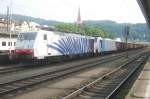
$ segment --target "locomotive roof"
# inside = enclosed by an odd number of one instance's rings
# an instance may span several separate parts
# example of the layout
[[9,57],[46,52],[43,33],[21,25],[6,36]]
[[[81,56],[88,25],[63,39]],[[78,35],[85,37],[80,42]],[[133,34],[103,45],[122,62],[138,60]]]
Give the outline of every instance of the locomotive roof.
[[22,32],[19,34],[24,33],[44,33],[42,32],[49,33],[58,34],[59,35],[70,36],[83,37],[93,38],[95,37],[84,35],[78,34],[70,32],[69,34],[69,32],[65,32],[55,31],[48,31],[44,30],[40,30],[38,31],[34,31]]

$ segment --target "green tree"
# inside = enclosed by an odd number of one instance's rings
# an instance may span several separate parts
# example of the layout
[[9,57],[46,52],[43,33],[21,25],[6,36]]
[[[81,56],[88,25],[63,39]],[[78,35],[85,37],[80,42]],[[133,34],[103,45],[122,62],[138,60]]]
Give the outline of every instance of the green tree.
[[84,25],[80,27],[74,24],[68,23],[63,23],[55,25],[55,28],[59,31],[66,32],[70,32],[79,33],[90,36],[95,36],[108,37],[108,33],[102,29],[97,27],[88,26]]
[[59,23],[61,24],[56,24],[55,26],[56,30],[64,32],[75,32],[75,33],[79,32],[78,27],[76,25],[69,23]]

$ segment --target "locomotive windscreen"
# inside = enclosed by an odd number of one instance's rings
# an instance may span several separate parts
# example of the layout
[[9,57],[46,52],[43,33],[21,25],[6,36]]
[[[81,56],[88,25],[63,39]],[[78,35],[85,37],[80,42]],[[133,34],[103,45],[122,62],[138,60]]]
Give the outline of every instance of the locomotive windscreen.
[[35,39],[37,35],[37,33],[35,32],[31,32],[29,33],[21,33],[19,34],[17,39],[16,48],[22,48],[29,49],[33,48],[33,46]]
[[31,32],[33,33],[20,33],[18,36],[18,40],[35,40],[35,38],[37,34],[36,32]]

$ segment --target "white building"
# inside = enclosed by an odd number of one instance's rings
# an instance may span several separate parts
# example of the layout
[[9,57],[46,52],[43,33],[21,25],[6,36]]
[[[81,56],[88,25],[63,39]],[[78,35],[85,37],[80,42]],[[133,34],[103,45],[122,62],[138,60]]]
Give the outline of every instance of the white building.
[[23,21],[19,21],[21,22],[12,23],[11,30],[12,31],[24,32],[27,31],[34,31],[39,30],[40,25],[34,22]]

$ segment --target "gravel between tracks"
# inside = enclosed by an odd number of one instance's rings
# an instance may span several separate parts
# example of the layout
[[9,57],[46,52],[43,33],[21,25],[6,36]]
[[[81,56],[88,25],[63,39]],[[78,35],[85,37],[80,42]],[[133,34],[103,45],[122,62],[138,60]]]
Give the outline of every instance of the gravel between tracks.
[[[97,57],[99,58],[86,59],[83,61],[84,60],[79,61],[64,63],[60,65],[57,65],[57,67],[56,66],[43,68],[29,71],[27,72],[24,71],[23,73],[18,73],[17,71],[16,75],[14,72],[13,75],[9,76],[11,75],[6,75],[2,78],[0,78],[0,83],[7,82],[5,81],[10,81],[16,79],[14,80],[19,79],[25,77],[31,76],[32,75],[36,75],[44,72],[44,74],[47,70],[48,72],[51,71],[55,70],[58,69],[57,70],[62,68],[66,66],[68,67],[69,66],[75,65],[91,61],[95,60],[94,61],[96,60],[94,59],[99,59],[103,57]],[[98,69],[94,69],[90,72],[85,73],[84,75],[77,75],[74,77],[72,78],[79,79],[82,81],[89,78],[91,74],[92,77],[94,75],[101,71],[102,73],[103,69],[102,66],[100,70]],[[70,83],[73,84],[75,83],[74,80],[71,80],[67,81],[68,83],[65,82],[66,85],[68,86]],[[59,87],[61,88],[52,89],[51,90],[58,92],[59,92],[58,89],[60,90],[61,89],[65,90],[64,89],[66,88],[63,88]],[[22,98],[24,99],[44,99],[39,97],[37,98],[33,98],[33,96],[29,98]],[[110,69],[109,66],[104,66],[104,70],[106,69]],[[115,61],[114,62],[109,65],[112,66]],[[46,87],[47,90],[51,89],[49,87],[48,88]],[[80,81],[77,81],[76,83],[78,82],[78,85]],[[40,90],[40,92],[44,92],[42,91]],[[98,71],[98,72],[95,71],[99,70]],[[61,85],[64,86],[64,84]],[[106,57],[108,56],[103,56]],[[35,93],[38,94],[40,93]],[[33,95],[36,96],[38,95]],[[21,99],[21,98],[17,98],[20,99]],[[111,56],[110,54],[109,56]],[[94,72],[95,74],[93,74]],[[56,82],[55,84],[57,84]],[[54,95],[53,93],[52,95]],[[10,99],[12,99],[11,97]],[[112,70],[112,67],[111,68]],[[44,89],[45,91],[45,88]]]
[[97,68],[89,71],[85,71],[84,73],[81,73],[65,79],[60,81],[53,84],[50,84],[32,92],[30,92],[27,94],[25,94],[21,96],[16,97],[13,99],[32,99],[30,98],[35,99],[45,99],[49,97],[54,97],[59,95],[63,95],[63,94],[67,93],[66,90],[68,91],[69,88],[70,90],[74,89],[82,83],[87,80],[91,77],[96,76],[96,74],[97,74],[101,73],[105,71],[105,72],[110,70],[110,66],[112,70],[112,67],[118,65],[115,63],[119,63],[117,61],[121,62],[119,61],[121,60],[117,60],[115,61],[108,64],[103,64],[102,67]]
[[37,90],[26,93],[16,97],[10,99],[46,99],[54,97],[52,98],[58,98],[57,96],[63,95],[66,94],[71,91],[79,87],[81,83],[86,82],[90,78],[95,76],[99,74],[101,74],[105,71],[109,71],[123,63],[123,62],[127,60],[125,58],[121,58],[121,59],[113,61],[113,62],[106,63],[101,65],[101,66],[91,70],[85,71],[79,74],[77,74],[71,77],[61,80],[58,81],[60,82],[51,83],[53,84],[48,84],[44,86],[42,86],[42,88],[37,89]]
[[114,54],[110,55],[107,55],[103,57],[95,57],[91,59],[84,59],[70,62],[59,64],[54,65],[50,65],[45,67],[36,68],[32,69],[28,69],[23,71],[19,71],[11,73],[11,77],[10,74],[2,75],[0,75],[0,83],[3,83],[12,81],[17,80],[23,78],[30,77],[30,76],[42,74],[47,72],[59,70],[63,68],[71,67],[82,64],[89,62],[96,61],[94,60],[98,60],[108,57],[115,55]]

